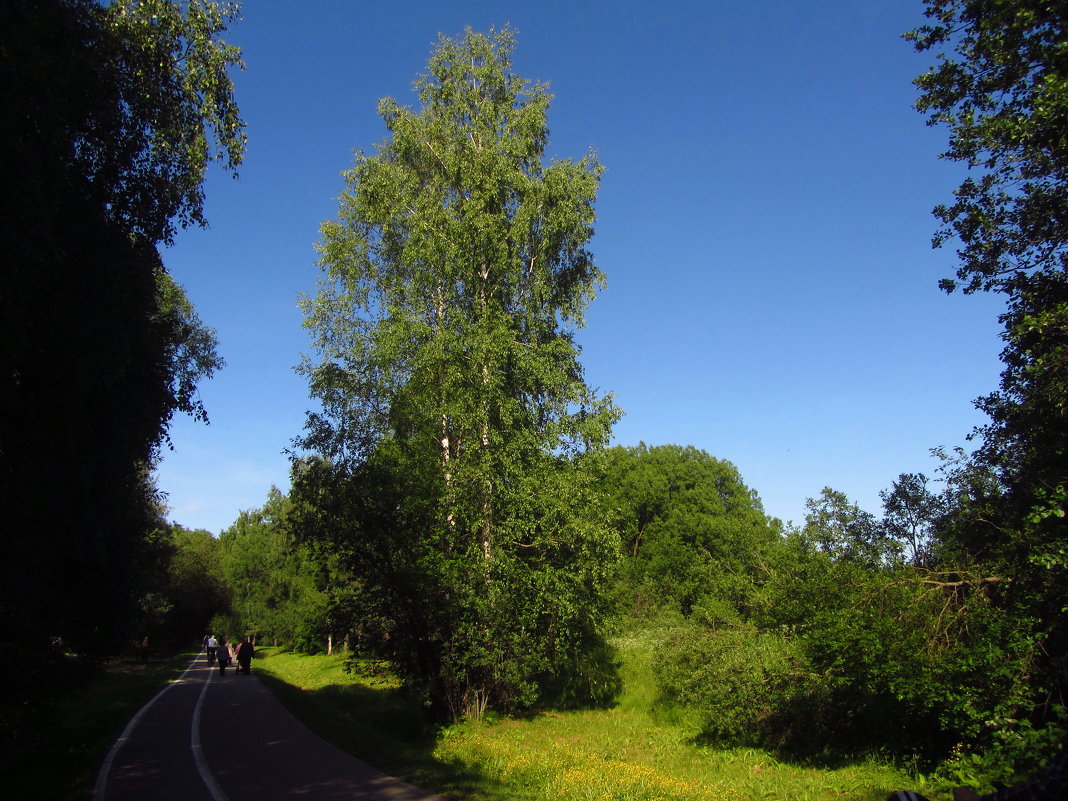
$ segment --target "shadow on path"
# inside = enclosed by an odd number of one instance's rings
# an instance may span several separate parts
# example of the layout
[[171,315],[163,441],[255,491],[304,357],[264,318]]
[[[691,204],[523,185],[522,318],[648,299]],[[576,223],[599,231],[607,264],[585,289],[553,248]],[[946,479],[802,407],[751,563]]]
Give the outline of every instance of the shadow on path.
[[315,733],[344,751],[418,785],[436,787],[450,799],[482,799],[500,797],[504,790],[497,779],[483,774],[476,768],[443,761],[436,754],[439,733],[436,727],[428,724],[418,705],[395,687],[376,688],[356,683],[334,684],[312,689],[299,688],[270,673],[269,666],[259,674],[267,688],[283,705],[308,724]]
[[438,797],[392,778],[321,739],[293,717],[256,677],[231,672],[216,679],[209,688],[201,722],[203,748],[212,772],[231,801],[261,801],[265,799],[310,798],[325,801],[333,799],[395,799],[399,801],[429,801]]
[[[147,706],[119,748],[103,782],[104,793],[95,801],[156,800],[283,801],[287,799],[405,801],[442,801],[440,797],[390,777],[319,738],[291,715],[254,675],[244,676],[231,670],[222,676],[200,656],[189,672]],[[195,748],[199,744],[201,758],[198,770]],[[193,726],[199,704],[199,726]]]

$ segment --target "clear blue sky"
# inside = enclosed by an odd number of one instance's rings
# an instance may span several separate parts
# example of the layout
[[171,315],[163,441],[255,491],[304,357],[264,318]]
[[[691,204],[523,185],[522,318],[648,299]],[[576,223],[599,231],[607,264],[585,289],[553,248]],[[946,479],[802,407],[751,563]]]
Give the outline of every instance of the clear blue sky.
[[597,206],[599,222],[592,250],[609,286],[592,304],[580,338],[588,382],[615,393],[626,414],[615,430],[617,444],[690,444],[736,464],[771,515],[801,523],[805,500],[830,485],[876,513],[879,493],[901,472],[934,470],[931,447],[960,445],[982,417],[971,401],[995,388],[1000,370],[997,298],[942,294],[936,282],[956,269],[953,247],[931,250],[932,206],[950,198],[962,169],[937,159],[946,131],[925,127],[910,80],[932,62],[899,37],[923,20],[920,0],[795,0],[432,2],[357,3],[340,0],[250,0],[226,39],[243,47],[247,69],[234,77],[250,141],[239,181],[217,173],[207,183],[208,230],[187,230],[163,258],[208,325],[216,328],[227,368],[200,388],[212,425],[177,418],[158,479],[179,524],[219,532],[242,510],[262,505],[271,485],[288,488],[288,448],[311,405],[305,383],[291,368],[310,350],[296,298],[319,278],[313,247],[321,221],[332,217],[354,149],[369,150],[386,135],[375,102],[387,95],[415,105],[410,82],[422,71],[437,36],[510,23],[517,31],[516,73],[552,84],[551,153],[565,158],[596,149],[606,168]]

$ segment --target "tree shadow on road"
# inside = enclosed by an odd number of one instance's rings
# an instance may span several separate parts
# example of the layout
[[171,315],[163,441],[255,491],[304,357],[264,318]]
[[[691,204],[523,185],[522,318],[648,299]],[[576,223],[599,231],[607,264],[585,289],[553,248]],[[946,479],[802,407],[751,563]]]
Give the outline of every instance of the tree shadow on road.
[[256,671],[260,679],[290,712],[323,739],[388,774],[411,784],[454,799],[469,801],[487,801],[514,795],[494,780],[466,767],[444,762],[433,755],[441,728],[427,722],[417,700],[395,686],[372,687],[361,684],[333,684],[313,689],[305,689],[295,686],[268,672],[269,668]]

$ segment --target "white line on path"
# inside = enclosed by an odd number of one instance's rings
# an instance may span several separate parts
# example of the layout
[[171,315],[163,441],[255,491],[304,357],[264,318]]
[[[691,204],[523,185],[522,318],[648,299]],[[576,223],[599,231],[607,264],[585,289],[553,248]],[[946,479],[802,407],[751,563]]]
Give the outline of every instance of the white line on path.
[[203,702],[208,688],[211,682],[214,671],[209,668],[208,677],[203,686],[194,711],[191,727],[191,747],[197,768],[204,783],[215,801],[229,801],[228,797],[219,785],[211,771],[204,756],[200,738],[200,719]]
[[106,796],[107,783],[111,767],[114,761],[145,713],[171,688],[181,683],[196,664],[198,657],[195,657],[178,679],[170,683],[160,691],[134,715],[109,751],[102,765],[94,788],[93,797],[102,801]]
[[[105,801],[110,770],[114,761],[145,713],[170,689],[183,681],[188,673],[193,669],[200,657],[196,657],[178,679],[169,684],[161,690],[135,714],[111,748],[102,765],[94,789],[93,798],[99,801]],[[191,748],[198,771],[205,785],[215,801],[230,801],[211,772],[203,753],[200,739],[199,726],[202,705],[208,686],[211,682],[213,672],[209,666],[208,676],[199,695],[192,719],[191,730]]]

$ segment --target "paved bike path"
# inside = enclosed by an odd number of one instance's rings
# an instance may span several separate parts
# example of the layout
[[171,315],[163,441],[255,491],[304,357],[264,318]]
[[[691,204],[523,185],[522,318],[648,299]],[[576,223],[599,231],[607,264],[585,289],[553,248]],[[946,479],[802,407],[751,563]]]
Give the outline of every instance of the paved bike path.
[[145,706],[113,748],[99,775],[93,801],[172,801],[286,801],[290,799],[313,799],[320,801],[442,801],[441,798],[390,777],[319,738],[294,718],[254,676],[241,675],[230,669],[223,675],[208,666],[202,654],[182,677]]

